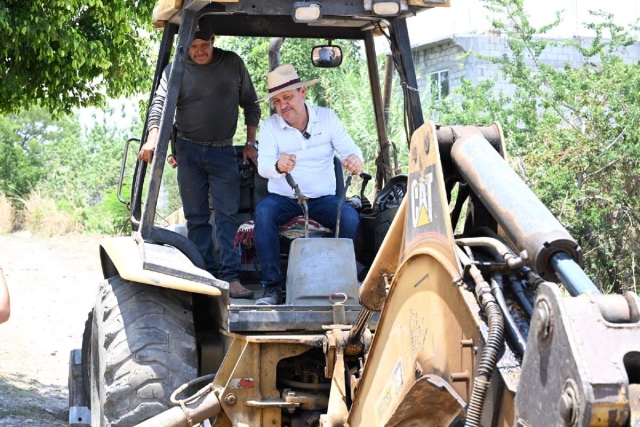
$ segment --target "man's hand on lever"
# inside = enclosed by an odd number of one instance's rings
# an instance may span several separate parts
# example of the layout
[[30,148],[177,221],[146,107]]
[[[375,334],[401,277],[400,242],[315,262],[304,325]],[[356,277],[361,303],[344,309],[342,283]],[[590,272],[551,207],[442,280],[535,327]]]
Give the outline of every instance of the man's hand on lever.
[[349,173],[353,175],[357,175],[361,172],[362,166],[362,162],[358,156],[354,154],[350,154],[347,158],[342,161],[342,165],[346,168]]
[[278,159],[277,164],[277,169],[282,173],[287,173],[291,172],[294,168],[296,163],[296,155],[294,154],[281,153]]

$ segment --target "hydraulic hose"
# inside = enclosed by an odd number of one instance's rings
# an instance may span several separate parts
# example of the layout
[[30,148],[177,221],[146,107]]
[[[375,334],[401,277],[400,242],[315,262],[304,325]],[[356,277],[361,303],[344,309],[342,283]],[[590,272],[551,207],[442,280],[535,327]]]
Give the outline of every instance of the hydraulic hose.
[[467,410],[466,427],[479,427],[484,403],[494,368],[496,366],[499,350],[502,345],[504,337],[504,319],[499,306],[491,292],[491,287],[484,279],[480,271],[471,261],[463,250],[456,246],[460,260],[464,265],[469,267],[468,271],[474,281],[476,296],[487,317],[488,329],[486,343],[483,349],[476,377],[474,379],[473,389]]
[[531,318],[533,311],[533,307],[523,288],[522,283],[518,280],[514,274],[509,274],[508,279],[512,290],[516,296],[522,307],[530,318]]
[[495,273],[491,279],[491,286],[492,292],[504,316],[504,320],[506,321],[507,331],[514,343],[519,354],[523,357],[526,347],[526,341],[522,335],[505,301],[503,290],[503,280],[501,274]]
[[332,384],[328,383],[308,383],[279,378],[278,380],[281,384],[295,389],[310,390],[330,390]]
[[497,239],[489,237],[474,237],[472,238],[460,238],[456,239],[456,243],[460,245],[474,247],[487,247],[492,249],[497,254],[504,259],[505,262],[510,269],[515,270],[520,269],[524,264],[525,260],[521,257],[516,255],[503,243]]
[[526,266],[524,266],[521,270],[523,274],[524,274],[526,279],[529,283],[531,287],[535,290],[542,284],[546,282],[530,268]]

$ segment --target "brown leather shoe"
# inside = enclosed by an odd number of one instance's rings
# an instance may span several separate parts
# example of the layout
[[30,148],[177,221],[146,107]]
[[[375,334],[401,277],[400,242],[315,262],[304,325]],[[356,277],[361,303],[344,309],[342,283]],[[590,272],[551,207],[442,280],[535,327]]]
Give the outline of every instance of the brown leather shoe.
[[238,281],[229,282],[229,292],[231,298],[236,298],[249,299],[254,297],[254,292],[242,286],[242,284]]

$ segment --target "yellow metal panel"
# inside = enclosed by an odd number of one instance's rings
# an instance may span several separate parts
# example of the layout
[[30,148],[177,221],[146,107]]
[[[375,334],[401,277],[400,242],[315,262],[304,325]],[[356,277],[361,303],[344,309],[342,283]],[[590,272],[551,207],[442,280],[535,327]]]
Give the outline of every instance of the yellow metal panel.
[[168,20],[177,12],[181,9],[182,5],[182,0],[159,0],[156,4],[153,10],[153,24],[154,28],[160,28],[164,27],[164,22]]
[[454,247],[453,229],[451,225],[438,146],[434,122],[427,122],[414,132],[411,140],[409,173],[407,189],[408,206],[405,221],[403,257],[409,257],[415,248],[427,246],[439,251],[452,266],[459,266]]
[[[460,342],[471,338],[475,344],[480,338],[474,319],[463,297],[464,291],[457,286],[458,273],[436,249],[422,248],[405,261],[396,274],[376,332],[372,346],[352,409],[348,425],[373,426],[384,426],[406,390],[411,387],[417,376],[435,374],[450,382],[450,374],[464,372],[473,372],[475,359],[472,349],[463,347]],[[454,388],[461,397],[468,401],[471,381],[453,383]]]
[[398,266],[405,232],[404,231],[405,223],[404,219],[406,215],[408,202],[408,197],[405,197],[402,202],[396,214],[396,218],[392,223],[368,273],[359,290],[360,303],[367,308],[374,311],[381,311],[386,297],[385,288],[385,277],[394,274]]
[[166,221],[169,225],[186,224],[186,220],[184,214],[183,208],[181,207],[175,211],[165,218]]
[[431,8],[432,7],[450,7],[450,0],[447,0],[443,2],[432,1],[426,0],[425,1],[419,0],[407,0],[409,6],[427,7]]
[[318,342],[322,342],[325,334],[288,334],[266,335],[247,335],[221,330],[221,333],[230,337],[253,343],[266,344],[304,344],[314,348]]
[[105,251],[114,264],[122,278],[132,281],[161,287],[214,296],[220,296],[221,292],[218,288],[208,285],[169,275],[142,269],[143,264],[137,244],[131,237],[110,237],[105,239],[101,242],[101,246]]
[[[197,3],[204,4],[208,4],[212,2],[212,0],[190,0],[190,2],[188,3],[195,4],[199,4]],[[240,1],[238,0],[217,0],[214,2],[219,3],[236,3]]]
[[[384,426],[402,398],[419,376],[434,374],[450,382],[459,396],[468,401],[471,389],[471,374],[474,370],[476,356],[470,347],[461,344],[469,339],[478,346],[480,335],[475,314],[478,310],[473,296],[459,284],[461,273],[455,251],[434,125],[429,121],[413,133],[411,144],[407,194],[403,202],[402,215],[397,215],[383,245],[392,240],[396,249],[400,248],[399,261],[394,260],[397,265],[355,399],[351,409],[349,425]],[[458,377],[469,372],[467,381],[452,382],[452,374]],[[371,270],[380,262],[377,257]],[[438,422],[434,415],[433,425]]]

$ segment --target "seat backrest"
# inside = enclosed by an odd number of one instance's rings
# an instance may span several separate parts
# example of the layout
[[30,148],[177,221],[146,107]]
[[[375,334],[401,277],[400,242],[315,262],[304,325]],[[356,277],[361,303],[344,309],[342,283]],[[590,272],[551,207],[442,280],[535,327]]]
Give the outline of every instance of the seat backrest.
[[[268,192],[268,180],[259,175],[256,170],[251,170],[243,165],[242,154],[243,146],[235,146],[236,150],[236,156],[241,177],[240,178],[241,191],[239,212],[241,220],[246,221],[251,219],[257,205]],[[335,195],[341,197],[344,190],[344,185],[343,168],[340,160],[334,156],[334,169],[336,180],[336,186]]]
[[242,152],[243,146],[236,146],[236,156],[240,173],[240,202],[238,219],[242,222],[251,220],[256,206],[267,193],[268,180],[259,175],[255,168],[250,168],[243,164]]

